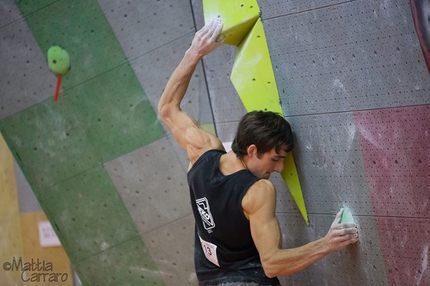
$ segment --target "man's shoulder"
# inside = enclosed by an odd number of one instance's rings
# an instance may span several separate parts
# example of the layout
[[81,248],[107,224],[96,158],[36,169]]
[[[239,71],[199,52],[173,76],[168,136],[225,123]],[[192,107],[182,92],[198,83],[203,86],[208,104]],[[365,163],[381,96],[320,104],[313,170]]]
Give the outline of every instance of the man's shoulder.
[[205,150],[200,153],[196,152],[194,153],[195,157],[192,158],[195,160],[191,160],[190,153],[192,153],[190,150],[188,154],[190,162],[188,171],[190,171],[197,168],[202,165],[202,162],[206,162],[212,164],[214,163],[217,156],[220,156],[225,153],[225,150],[223,150],[215,148],[212,148]]
[[271,196],[276,196],[276,191],[275,187],[272,182],[266,179],[261,179],[257,181],[248,189],[247,196],[254,200],[258,200],[273,197]]
[[210,133],[196,126],[194,126],[187,129],[185,139],[186,137],[186,150],[191,164],[193,164],[205,153],[210,150],[216,149],[221,150],[225,150],[221,142],[217,137]]
[[276,191],[274,186],[272,182],[268,180],[264,179],[260,179],[251,186],[244,197],[242,201],[242,206],[244,210],[247,217],[251,214],[255,213],[261,209],[265,209],[271,211],[275,211],[276,201]]
[[275,189],[274,185],[270,180],[266,179],[260,179],[254,183],[251,187],[252,188],[254,188],[258,190],[269,190],[267,191],[273,190]]

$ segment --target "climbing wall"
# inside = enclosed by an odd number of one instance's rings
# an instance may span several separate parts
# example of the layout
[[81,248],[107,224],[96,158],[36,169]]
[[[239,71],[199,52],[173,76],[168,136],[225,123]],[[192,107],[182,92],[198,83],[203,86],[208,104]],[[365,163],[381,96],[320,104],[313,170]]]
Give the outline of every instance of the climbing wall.
[[[2,65],[0,72],[0,129],[19,167],[56,232],[83,285],[197,285],[193,267],[193,223],[186,181],[187,159],[158,119],[155,109],[166,82],[193,38],[195,29],[190,1],[124,1],[68,0],[22,1],[5,0],[0,3],[0,58]],[[199,66],[190,86],[184,108],[208,130],[214,130],[202,67]],[[53,100],[57,78],[49,71],[46,61],[46,52],[55,43],[68,51],[71,59],[71,70],[62,78],[62,86],[58,102]],[[23,285],[17,274],[13,285]],[[24,229],[29,230],[34,224],[30,219]],[[20,201],[25,205],[30,199],[24,196]],[[11,256],[13,251],[3,251],[6,256]],[[34,259],[40,254],[33,253]],[[3,245],[6,250],[11,246]]]
[[[203,9],[201,1],[168,1],[60,0],[24,1],[2,0],[0,7],[0,130],[19,167],[29,186],[17,185],[21,206],[32,211],[32,200],[21,189],[31,188],[42,209],[54,228],[68,256],[84,285],[197,285],[193,267],[193,223],[186,182],[187,158],[160,121],[155,111],[158,100],[169,77],[189,45],[197,28],[203,26]],[[306,1],[275,1],[258,1],[284,115],[292,124],[296,137],[294,156],[310,222],[307,227],[281,176],[276,174],[271,177],[278,190],[277,215],[281,224],[284,247],[295,247],[325,235],[338,209],[345,205],[351,209],[360,228],[360,242],[318,262],[307,269],[288,277],[280,277],[283,285],[430,285],[429,254],[430,228],[429,208],[430,130],[430,86],[429,75],[417,35],[408,1],[338,1],[328,0]],[[246,111],[230,80],[237,47],[226,44],[203,60],[192,79],[183,108],[199,121],[203,128],[216,133],[223,142],[231,142],[239,119]],[[70,53],[72,68],[63,79],[59,102],[53,102],[56,80],[46,64],[46,51],[54,44],[63,46]],[[2,245],[2,255],[10,256],[23,253],[18,231],[6,222],[11,211],[3,209],[1,229],[17,239],[12,246]],[[21,219],[21,226],[29,236],[34,236],[33,225],[36,218]],[[13,285],[23,285],[15,273],[0,273]],[[15,199],[13,213],[18,213]]]
[[[344,205],[352,210],[360,231],[360,243],[332,254],[303,271],[281,279],[283,285],[426,285],[430,283],[429,254],[430,228],[429,186],[430,152],[430,81],[408,1],[273,1],[259,0],[259,5],[284,114],[293,126],[297,144],[294,153],[311,226],[306,226],[279,176],[271,176],[278,189],[277,215],[282,227],[284,247],[292,247],[300,245],[325,235],[337,211]],[[205,60],[209,90],[218,134],[223,141],[232,141],[239,118],[245,111],[241,102],[234,95],[234,89],[229,80],[236,50],[234,46],[224,46]],[[202,8],[196,3],[195,12]],[[204,20],[196,16],[198,24]]]

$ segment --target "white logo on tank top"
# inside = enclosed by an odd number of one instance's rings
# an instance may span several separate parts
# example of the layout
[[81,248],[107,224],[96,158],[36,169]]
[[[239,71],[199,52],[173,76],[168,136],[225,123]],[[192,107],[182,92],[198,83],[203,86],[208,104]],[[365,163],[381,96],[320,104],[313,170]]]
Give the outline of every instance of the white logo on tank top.
[[213,232],[211,231],[215,226],[215,224],[213,220],[208,201],[206,197],[202,197],[204,198],[197,199],[196,202],[198,210],[201,216],[204,228],[209,232]]

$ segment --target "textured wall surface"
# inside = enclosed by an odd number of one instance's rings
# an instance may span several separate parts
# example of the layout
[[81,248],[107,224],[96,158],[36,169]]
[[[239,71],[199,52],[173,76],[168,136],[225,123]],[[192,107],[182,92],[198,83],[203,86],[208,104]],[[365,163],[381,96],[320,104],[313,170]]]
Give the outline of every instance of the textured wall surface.
[[[204,24],[201,1],[171,1],[61,0],[23,1],[1,0],[0,8],[0,129],[29,185],[18,181],[18,193],[21,197],[30,187],[57,233],[84,285],[197,285],[193,267],[193,223],[186,182],[187,158],[158,119],[155,108],[168,78],[190,43],[195,31]],[[430,137],[430,80],[417,37],[408,1],[330,1],[276,1],[260,0],[259,4],[284,113],[293,126],[297,143],[294,153],[311,226],[306,226],[280,176],[271,177],[278,190],[277,215],[281,223],[284,247],[295,247],[325,235],[338,209],[345,205],[351,209],[359,226],[361,239],[358,244],[332,254],[303,271],[280,280],[285,285],[430,285],[429,251],[430,231]],[[236,49],[226,44],[204,59],[193,77],[183,107],[205,127],[214,125],[222,142],[232,141],[237,121],[246,112],[229,79]],[[71,55],[72,69],[64,78],[58,104],[53,101],[56,78],[48,69],[45,54],[52,44],[62,45]],[[20,204],[20,209],[38,209],[33,197]]]
[[[3,0],[0,5],[1,68],[0,85],[0,129],[25,177],[44,211],[56,230],[62,244],[84,285],[196,285],[193,267],[193,223],[186,182],[187,159],[183,151],[176,146],[158,119],[154,109],[168,78],[189,45],[195,31],[192,9],[189,1],[100,1],[90,0],[68,1],[63,0],[29,1]],[[191,83],[184,107],[205,127],[214,130],[202,68],[200,65]],[[60,97],[57,103],[53,101],[56,78],[48,69],[45,54],[52,44],[61,45],[70,53],[72,69],[63,79]],[[34,208],[31,197],[23,196],[21,208]]]
[[[359,226],[361,238],[359,243],[344,250],[330,255],[307,269],[291,276],[281,278],[284,285],[426,285],[430,283],[429,255],[430,227],[430,178],[429,174],[430,164],[430,79],[415,30],[409,1],[272,1],[260,0],[259,4],[284,112],[294,129],[297,143],[294,153],[311,225],[306,227],[278,177],[272,178],[278,185],[278,216],[283,230],[284,246],[294,247],[324,236],[337,210],[345,205],[351,209]],[[228,80],[235,53],[234,47],[226,46],[206,58],[205,65],[216,127],[219,135],[225,141],[232,141],[239,117],[244,113],[242,104],[233,96],[234,92]]]

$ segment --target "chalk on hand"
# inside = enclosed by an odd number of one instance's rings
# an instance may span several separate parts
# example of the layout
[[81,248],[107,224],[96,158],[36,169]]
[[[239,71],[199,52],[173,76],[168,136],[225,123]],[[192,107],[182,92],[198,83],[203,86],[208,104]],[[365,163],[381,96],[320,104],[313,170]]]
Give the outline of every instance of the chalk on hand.
[[349,208],[345,206],[340,220],[339,223],[355,223],[351,212]]

